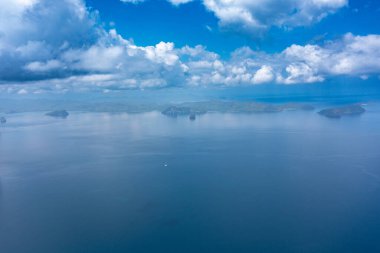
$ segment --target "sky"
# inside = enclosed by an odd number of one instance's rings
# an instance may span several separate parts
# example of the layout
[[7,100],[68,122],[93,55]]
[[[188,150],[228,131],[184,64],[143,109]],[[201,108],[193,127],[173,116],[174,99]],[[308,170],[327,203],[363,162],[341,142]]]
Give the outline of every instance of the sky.
[[108,91],[122,89],[139,89],[181,87],[240,87],[266,85],[308,85],[319,84],[334,85],[335,81],[343,80],[360,85],[369,83],[377,85],[380,81],[380,2],[374,0],[183,0],[35,0],[0,0],[0,92],[17,93],[41,92],[52,89],[63,91],[75,89]]

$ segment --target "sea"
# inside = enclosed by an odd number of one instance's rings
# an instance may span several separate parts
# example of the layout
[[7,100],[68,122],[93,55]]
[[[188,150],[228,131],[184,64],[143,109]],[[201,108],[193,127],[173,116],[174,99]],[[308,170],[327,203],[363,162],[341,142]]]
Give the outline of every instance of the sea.
[[6,114],[7,123],[0,126],[0,253],[7,253],[263,253],[380,253],[380,105],[375,103],[365,105],[367,112],[360,116],[328,119],[313,111],[290,111],[263,114],[211,113],[200,115],[193,122],[187,117],[168,118],[157,111],[136,113],[72,112],[67,119],[49,118],[41,110]]

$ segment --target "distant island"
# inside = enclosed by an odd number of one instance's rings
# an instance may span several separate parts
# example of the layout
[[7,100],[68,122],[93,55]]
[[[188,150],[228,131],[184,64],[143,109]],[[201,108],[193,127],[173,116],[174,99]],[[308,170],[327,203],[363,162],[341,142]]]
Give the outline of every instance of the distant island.
[[253,102],[217,101],[208,101],[206,102],[192,102],[184,103],[177,105],[172,105],[162,110],[162,114],[170,117],[187,116],[192,120],[195,120],[196,115],[200,115],[209,112],[232,113],[273,113],[285,111],[305,110],[309,111],[314,110],[313,106],[309,105],[293,103],[279,105]]
[[320,111],[319,114],[329,118],[340,118],[344,116],[354,116],[363,114],[366,110],[360,105],[356,104],[354,105],[352,105],[337,107],[325,109]]
[[0,124],[5,124],[7,121],[5,117],[0,117]]
[[196,120],[196,114],[193,113],[189,115],[189,119],[192,121]]
[[57,110],[55,111],[54,111],[44,114],[51,117],[59,118],[63,118],[64,119],[68,117],[69,115],[69,113],[65,110]]
[[[340,118],[346,116],[361,115],[366,111],[361,104],[354,104],[336,107],[332,107],[317,111],[313,104],[301,103],[294,102],[281,104],[275,103],[267,103],[251,101],[215,100],[209,101],[184,102],[172,103],[147,102],[141,103],[132,103],[127,101],[119,102],[106,101],[102,103],[66,103],[61,105],[62,110],[55,110],[49,112],[44,115],[51,117],[64,119],[69,116],[69,111],[94,112],[121,113],[141,113],[159,111],[162,115],[173,118],[182,117],[186,117],[192,121],[196,120],[199,116],[208,113],[238,113],[249,114],[272,113],[276,113],[292,111],[304,111],[315,112],[323,116],[330,118]],[[49,109],[57,107],[57,104],[44,103],[40,103],[37,108],[32,105],[19,107],[20,104],[12,104],[12,108],[8,105],[2,109],[2,113],[15,113],[33,111],[49,111]],[[3,117],[0,121],[0,124],[4,124],[7,120]]]
[[208,111],[201,109],[197,108],[193,108],[190,106],[186,106],[180,105],[178,106],[170,106],[165,109],[161,112],[162,114],[170,117],[187,116],[194,115],[192,116],[203,114],[207,112]]

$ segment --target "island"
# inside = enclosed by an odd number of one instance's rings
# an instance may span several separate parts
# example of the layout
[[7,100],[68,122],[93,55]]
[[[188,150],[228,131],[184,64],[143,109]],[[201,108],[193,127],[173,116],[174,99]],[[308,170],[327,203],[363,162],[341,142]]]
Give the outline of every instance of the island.
[[203,102],[189,102],[175,105],[171,105],[165,108],[162,112],[162,114],[170,117],[187,116],[192,120],[195,120],[196,116],[202,114],[209,112],[228,113],[273,113],[285,111],[295,111],[299,110],[304,111],[309,111],[314,110],[314,106],[308,105],[295,103],[283,104],[273,104],[252,102],[238,101],[205,101]]
[[60,118],[64,119],[68,117],[69,115],[69,113],[65,110],[57,110],[55,111],[49,112],[45,114],[45,115],[56,118]]
[[170,106],[163,110],[161,113],[166,116],[175,118],[179,116],[185,116],[198,115],[206,113],[207,111],[202,109],[179,105],[180,106]]
[[324,116],[328,118],[340,118],[344,116],[355,116],[363,114],[366,110],[360,105],[358,104],[354,104],[356,105],[352,105],[337,107],[325,109],[320,111],[319,114]]
[[196,120],[196,114],[193,113],[189,115],[189,119],[192,121]]
[[0,124],[5,124],[7,121],[5,117],[0,117]]

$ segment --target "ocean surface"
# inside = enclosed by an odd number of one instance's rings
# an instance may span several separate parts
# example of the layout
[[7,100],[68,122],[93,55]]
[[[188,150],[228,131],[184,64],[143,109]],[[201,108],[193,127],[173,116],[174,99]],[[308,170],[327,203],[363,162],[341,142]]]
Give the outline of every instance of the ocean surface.
[[66,120],[49,118],[42,112],[7,114],[8,123],[0,127],[0,253],[7,253],[193,253],[271,253],[324,252],[361,253],[380,253],[380,106],[368,105],[366,113],[359,117],[348,117],[337,120],[325,118],[314,112],[293,111],[267,114],[229,114],[211,113],[200,116],[193,122],[186,117],[169,118],[155,112],[133,114],[119,113],[90,113],[72,112]]

